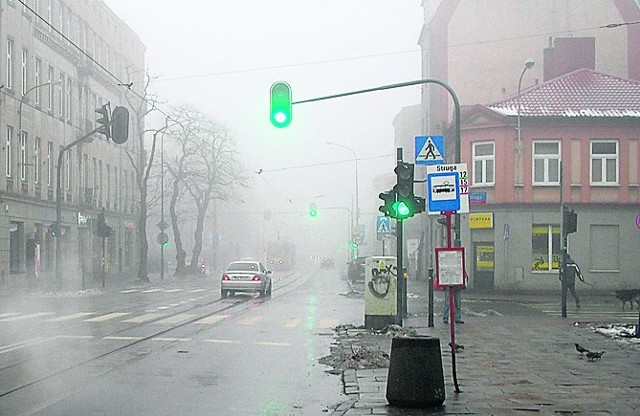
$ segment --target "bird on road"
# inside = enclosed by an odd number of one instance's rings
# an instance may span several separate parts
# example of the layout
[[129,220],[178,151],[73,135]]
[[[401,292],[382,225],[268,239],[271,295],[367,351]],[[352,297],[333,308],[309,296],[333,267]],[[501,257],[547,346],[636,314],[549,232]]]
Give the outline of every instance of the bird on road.
[[601,359],[601,358],[604,353],[604,351],[598,352],[592,351],[594,352],[590,351],[586,354],[589,361],[595,361]]
[[577,343],[575,343],[575,347],[576,349],[581,355],[585,353],[589,353],[591,351],[583,347]]

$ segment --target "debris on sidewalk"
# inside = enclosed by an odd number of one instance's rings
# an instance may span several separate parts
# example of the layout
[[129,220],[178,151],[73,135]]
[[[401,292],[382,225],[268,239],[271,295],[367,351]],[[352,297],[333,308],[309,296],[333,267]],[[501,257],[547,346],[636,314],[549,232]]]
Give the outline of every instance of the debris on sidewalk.
[[351,346],[351,348],[343,348],[338,345],[331,348],[331,355],[320,358],[319,363],[333,367],[333,370],[327,371],[332,374],[342,374],[345,370],[352,369],[389,368],[389,355],[385,352],[379,349],[374,349],[362,346],[358,347]]

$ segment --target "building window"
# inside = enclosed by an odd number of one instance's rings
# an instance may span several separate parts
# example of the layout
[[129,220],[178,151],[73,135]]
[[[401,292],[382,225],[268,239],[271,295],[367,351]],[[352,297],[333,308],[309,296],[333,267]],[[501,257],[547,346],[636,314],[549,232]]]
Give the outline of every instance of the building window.
[[28,133],[21,131],[20,134],[20,177],[22,181],[26,181],[27,169],[27,139]]
[[558,270],[561,258],[560,233],[560,225],[556,224],[533,224],[532,231],[532,271],[545,271]]
[[13,39],[7,39],[6,60],[6,75],[5,84],[6,88],[10,90],[13,89]]
[[33,156],[34,170],[34,183],[39,185],[40,179],[40,157],[41,141],[41,137],[35,137],[34,144],[33,152],[34,152]]
[[53,157],[53,142],[49,141],[47,144],[47,156],[46,154],[47,162],[47,184],[48,188],[52,188],[53,178],[53,167],[54,169],[52,157]]
[[66,92],[65,103],[65,119],[68,123],[69,122],[71,121],[72,113],[71,111],[72,107],[72,99],[71,101],[72,93],[72,81],[70,77],[66,77],[66,89],[65,94]]
[[533,185],[559,185],[560,179],[560,162],[561,158],[560,151],[560,141],[534,141],[532,155],[533,161],[532,165]]
[[61,72],[60,75],[59,81],[60,81],[59,87],[58,106],[59,111],[59,115],[61,118],[64,117],[64,109],[65,111],[64,102],[64,98],[66,94],[65,87],[65,74]]
[[54,76],[54,70],[52,66],[49,66],[48,71],[48,77],[47,81],[48,83],[48,87],[47,108],[49,112],[53,112],[54,92],[54,86],[53,82]]
[[28,90],[28,52],[26,49],[22,49],[21,73],[21,77],[22,93],[23,96],[27,94]]
[[618,141],[614,140],[603,140],[601,141],[592,141],[590,154],[591,162],[590,166],[591,170],[591,185],[618,185]]
[[[42,64],[41,59],[36,57],[35,61],[34,74],[34,87],[40,86],[42,82],[41,76]],[[35,93],[35,104],[39,107],[41,104],[41,89],[36,87]]]
[[[589,251],[588,266],[590,270],[604,271],[611,272],[616,272],[620,271],[620,251],[625,252],[620,247],[620,229],[619,225],[594,225],[590,225]],[[587,259],[582,260],[587,262]]]
[[5,158],[5,171],[7,179],[12,177],[12,148],[13,130],[12,126],[7,125],[6,135]]
[[473,174],[473,185],[482,186],[493,186],[495,182],[495,174],[494,169],[495,163],[494,146],[494,142],[478,142],[473,144],[472,152]]

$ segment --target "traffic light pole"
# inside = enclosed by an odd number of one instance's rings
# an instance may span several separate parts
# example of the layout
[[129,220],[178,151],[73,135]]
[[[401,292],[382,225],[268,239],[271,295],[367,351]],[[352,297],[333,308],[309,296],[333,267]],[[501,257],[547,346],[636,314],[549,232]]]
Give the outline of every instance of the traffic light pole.
[[[63,159],[64,153],[76,145],[88,139],[94,134],[100,131],[101,127],[98,127],[93,130],[60,149],[58,157],[56,183],[56,222],[62,231],[62,211],[61,207],[62,201],[61,178]],[[55,269],[56,283],[59,290],[62,289],[62,272],[61,268],[62,248],[62,241],[61,243],[62,234],[61,230],[56,240],[55,265]]]

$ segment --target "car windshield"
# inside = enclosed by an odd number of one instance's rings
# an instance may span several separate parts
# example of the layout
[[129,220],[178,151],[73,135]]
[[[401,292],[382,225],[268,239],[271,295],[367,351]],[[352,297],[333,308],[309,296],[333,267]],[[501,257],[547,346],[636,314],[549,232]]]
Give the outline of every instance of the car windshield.
[[234,271],[240,271],[247,272],[258,271],[258,264],[256,263],[252,263],[245,262],[241,263],[234,263],[230,264],[227,270],[231,272]]

